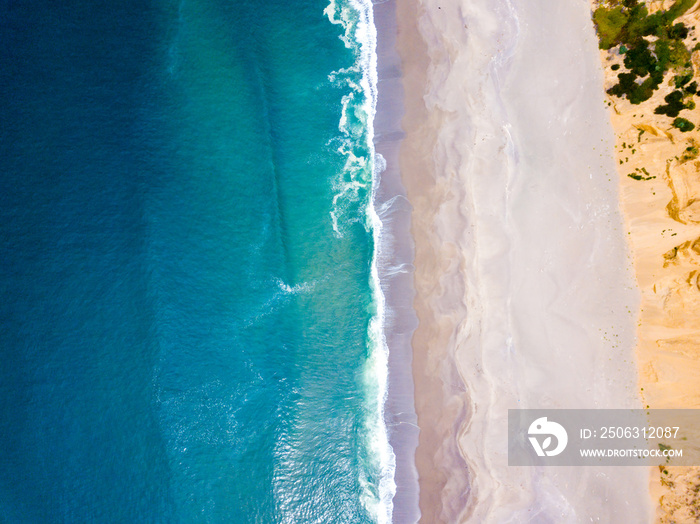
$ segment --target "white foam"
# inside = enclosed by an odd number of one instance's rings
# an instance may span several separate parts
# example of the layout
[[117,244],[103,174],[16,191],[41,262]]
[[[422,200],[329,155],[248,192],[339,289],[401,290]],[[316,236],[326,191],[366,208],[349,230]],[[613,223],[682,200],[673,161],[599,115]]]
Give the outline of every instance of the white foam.
[[[360,479],[364,492],[362,496],[363,504],[379,523],[391,523],[393,506],[392,500],[396,490],[394,479],[395,465],[395,456],[389,442],[384,416],[384,407],[387,395],[388,361],[388,349],[384,332],[386,307],[379,277],[378,264],[382,242],[382,222],[375,209],[374,202],[380,174],[384,167],[383,159],[374,152],[374,122],[377,100],[377,56],[376,51],[377,37],[373,17],[372,3],[368,0],[350,0],[342,5],[332,0],[324,12],[332,23],[344,25],[345,33],[341,38],[347,47],[355,51],[356,61],[352,67],[330,74],[332,82],[343,82],[364,97],[360,116],[361,128],[352,128],[350,111],[358,110],[354,93],[343,98],[343,108],[339,128],[347,141],[338,149],[346,158],[343,174],[337,184],[331,215],[335,232],[342,236],[342,227],[339,222],[344,201],[347,197],[357,199],[360,188],[371,187],[371,194],[365,208],[365,225],[373,234],[374,246],[371,270],[371,288],[373,293],[376,310],[369,327],[370,354],[366,365],[365,376],[367,391],[371,392],[368,442],[375,468],[381,472],[377,494],[365,477]],[[360,138],[365,142],[361,145],[368,151],[369,159],[360,159],[353,152],[354,141]],[[359,83],[354,80],[359,74]]]
[[292,295],[296,295],[307,292],[313,291],[315,286],[315,282],[307,283],[309,282],[304,282],[297,284],[293,286],[290,286],[279,278],[277,278],[276,281],[279,287],[284,293]]

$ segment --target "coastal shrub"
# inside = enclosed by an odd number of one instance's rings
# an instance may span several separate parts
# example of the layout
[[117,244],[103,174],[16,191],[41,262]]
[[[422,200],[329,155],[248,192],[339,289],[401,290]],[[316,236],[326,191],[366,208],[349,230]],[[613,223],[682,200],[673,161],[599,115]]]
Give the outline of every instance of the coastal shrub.
[[673,81],[676,88],[679,88],[687,84],[692,78],[692,74],[687,74],[685,75],[678,75],[674,76]]
[[611,88],[607,90],[607,93],[613,95],[620,97],[625,97],[629,90],[633,89],[634,83],[636,76],[630,73],[618,73],[618,83]]
[[677,23],[671,27],[668,33],[669,38],[674,39],[680,40],[685,39],[688,35],[689,31],[687,27],[682,23]]
[[644,36],[653,35],[658,37],[665,36],[665,27],[666,27],[664,18],[662,12],[657,12],[648,16],[646,22],[648,29]]
[[657,83],[653,77],[648,78],[629,93],[628,92],[628,97],[629,101],[633,104],[639,104],[651,98],[656,88],[658,88],[658,81]]
[[636,180],[651,180],[656,178],[656,176],[652,176],[646,169],[645,167],[640,168],[635,168],[636,173],[631,173],[627,175],[627,176]]
[[676,40],[672,40],[662,37],[657,40],[654,45],[654,51],[658,59],[659,65],[664,71],[671,66],[676,67],[687,67],[691,54],[684,45],[682,41]]
[[636,75],[629,73],[623,73],[618,73],[618,83],[607,91],[609,94],[617,96],[621,98],[625,97],[630,91],[634,89],[637,84],[635,83]]
[[599,45],[601,49],[609,49],[618,44],[619,42],[618,38],[622,29],[628,21],[628,16],[624,11],[622,7],[609,8],[599,7],[594,13],[594,20],[599,36]]
[[691,131],[696,127],[693,123],[688,120],[684,118],[675,118],[673,122],[673,127],[677,128],[682,132],[687,132]]
[[700,152],[697,142],[691,138],[689,142],[690,145],[686,148],[682,155],[680,159],[681,164],[689,161],[694,160],[699,156]]
[[618,64],[613,64],[611,67],[612,70],[615,71],[620,69],[620,65]]
[[665,14],[665,18],[669,24],[670,23],[690,9],[695,4],[697,0],[677,0],[668,10]]
[[676,90],[669,94],[664,99],[666,104],[657,107],[654,112],[657,114],[664,114],[670,117],[678,117],[681,110],[685,109],[685,105],[683,102],[683,92]]
[[629,69],[631,73],[641,77],[645,76],[655,69],[657,61],[648,48],[648,44],[645,40],[640,39],[637,44],[633,47],[625,54],[624,65]]
[[619,82],[607,91],[609,94],[621,97],[625,97],[633,104],[639,104],[647,100],[652,97],[654,90],[659,86],[654,78],[650,77],[643,81],[641,84],[636,82],[637,76],[633,73],[619,73],[618,78]]
[[663,18],[657,14],[649,16],[645,4],[635,6],[628,11],[628,21],[621,31],[621,40],[627,42],[634,42],[645,36],[655,35],[659,32],[659,28],[663,26]]
[[[593,17],[599,36],[601,49],[610,49],[619,45],[619,54],[624,56],[623,62],[626,70],[618,73],[618,83],[608,90],[609,94],[627,99],[633,104],[639,104],[651,98],[654,92],[663,82],[665,73],[671,68],[676,72],[673,81],[676,90],[666,98],[666,103],[656,108],[656,113],[676,118],[681,110],[695,106],[692,100],[684,102],[683,97],[698,94],[697,83],[689,84],[693,76],[691,53],[682,41],[689,35],[689,29],[682,23],[672,23],[698,0],[678,0],[666,11],[658,11],[650,15],[644,3],[637,0],[612,0],[595,10]],[[611,68],[615,71],[623,69],[616,64]],[[646,39],[652,36],[656,39]]]
[[657,66],[651,71],[650,75],[656,85],[655,90],[663,81],[664,70],[660,68],[660,67],[657,63]]
[[670,64],[676,67],[689,67],[689,62],[691,58],[691,54],[685,46],[682,41],[672,40],[670,43]]
[[661,37],[655,42],[654,47],[654,51],[658,62],[658,66],[665,71],[670,63],[671,57],[670,41],[666,37]]
[[631,6],[626,10],[627,18],[627,22],[621,31],[621,37],[623,41],[630,42],[634,42],[646,33],[647,29],[647,25],[646,22],[648,13],[645,4]]

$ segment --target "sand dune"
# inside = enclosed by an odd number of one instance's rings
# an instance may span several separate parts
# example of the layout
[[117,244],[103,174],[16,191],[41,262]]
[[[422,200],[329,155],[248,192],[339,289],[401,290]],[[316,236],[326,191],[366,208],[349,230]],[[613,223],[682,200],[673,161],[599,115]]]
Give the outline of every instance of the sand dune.
[[[615,131],[617,164],[620,177],[622,204],[634,260],[634,266],[641,297],[637,352],[640,372],[640,388],[645,406],[653,408],[699,408],[700,404],[700,290],[697,283],[700,272],[700,162],[697,158],[698,130],[683,133],[671,126],[671,118],[653,113],[673,89],[670,72],[664,83],[651,99],[637,106],[613,96],[609,98],[611,120]],[[696,522],[700,501],[700,471],[693,468],[671,468],[667,475],[653,470],[650,484],[656,522]],[[611,67],[623,61],[617,52],[600,51],[600,56],[605,69],[605,89],[617,82],[617,73]],[[700,12],[697,5],[676,21],[692,28],[700,23]],[[672,1],[647,2],[650,12],[671,7]],[[698,110],[686,111],[680,115],[700,125]],[[695,71],[700,70],[700,52],[696,51],[691,55]],[[692,49],[698,33],[692,29],[686,40]]]

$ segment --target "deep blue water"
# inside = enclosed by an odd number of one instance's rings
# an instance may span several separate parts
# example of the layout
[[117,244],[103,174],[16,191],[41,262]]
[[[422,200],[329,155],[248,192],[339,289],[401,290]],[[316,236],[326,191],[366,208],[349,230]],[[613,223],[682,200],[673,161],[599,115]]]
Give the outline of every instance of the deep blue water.
[[[327,3],[314,0],[231,1],[225,0],[62,2],[0,0],[0,442],[0,522],[261,522],[370,522],[380,519],[381,435],[377,435],[378,412],[370,321],[377,311],[371,284],[373,237],[366,210],[371,188],[371,152],[366,131],[366,94],[355,85],[363,74],[351,27],[349,47],[339,38],[346,30],[323,13]],[[338,129],[346,95],[346,126]]]

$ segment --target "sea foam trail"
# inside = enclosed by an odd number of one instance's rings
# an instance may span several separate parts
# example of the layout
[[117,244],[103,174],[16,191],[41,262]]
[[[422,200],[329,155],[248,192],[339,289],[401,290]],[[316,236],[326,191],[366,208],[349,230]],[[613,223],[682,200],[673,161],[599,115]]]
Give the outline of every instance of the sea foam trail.
[[[419,99],[431,117],[436,144],[430,153],[431,182],[420,182],[425,172],[405,175],[413,180],[409,194],[430,218],[422,220],[419,232],[428,249],[417,244],[417,274],[427,282],[417,284],[421,306],[417,353],[442,354],[435,366],[444,386],[445,407],[464,404],[464,420],[455,431],[450,425],[454,420],[439,419],[445,431],[434,433],[444,440],[432,457],[444,476],[440,494],[420,499],[424,519],[433,522],[647,522],[648,516],[646,468],[509,468],[507,464],[507,413],[510,408],[612,408],[637,407],[633,312],[637,300],[619,212],[610,127],[603,105],[602,78],[588,2],[571,0],[553,3],[542,0],[463,0],[449,3],[422,0],[419,24],[429,61],[427,86]],[[439,464],[449,441],[456,438],[469,475],[465,481],[459,463]],[[420,264],[430,265],[432,271],[420,271]]]
[[379,265],[383,233],[383,224],[375,207],[375,197],[384,160],[374,150],[374,121],[377,104],[377,36],[371,0],[332,0],[325,12],[331,22],[344,26],[345,33],[342,39],[347,47],[354,52],[356,60],[352,67],[332,74],[331,80],[345,81],[351,92],[343,97],[343,107],[339,128],[345,139],[338,151],[346,157],[344,170],[336,184],[336,193],[331,214],[336,234],[343,235],[343,223],[354,220],[349,212],[358,200],[362,200],[362,189],[370,188],[364,205],[367,229],[373,234],[373,252],[371,264],[371,286],[375,308],[368,330],[369,352],[364,377],[368,398],[365,443],[369,450],[369,471],[360,481],[363,488],[362,503],[379,524],[391,523],[396,485],[394,481],[395,455],[390,445],[384,417],[384,407],[387,396],[388,364],[388,349],[385,333],[386,302],[380,279]]

